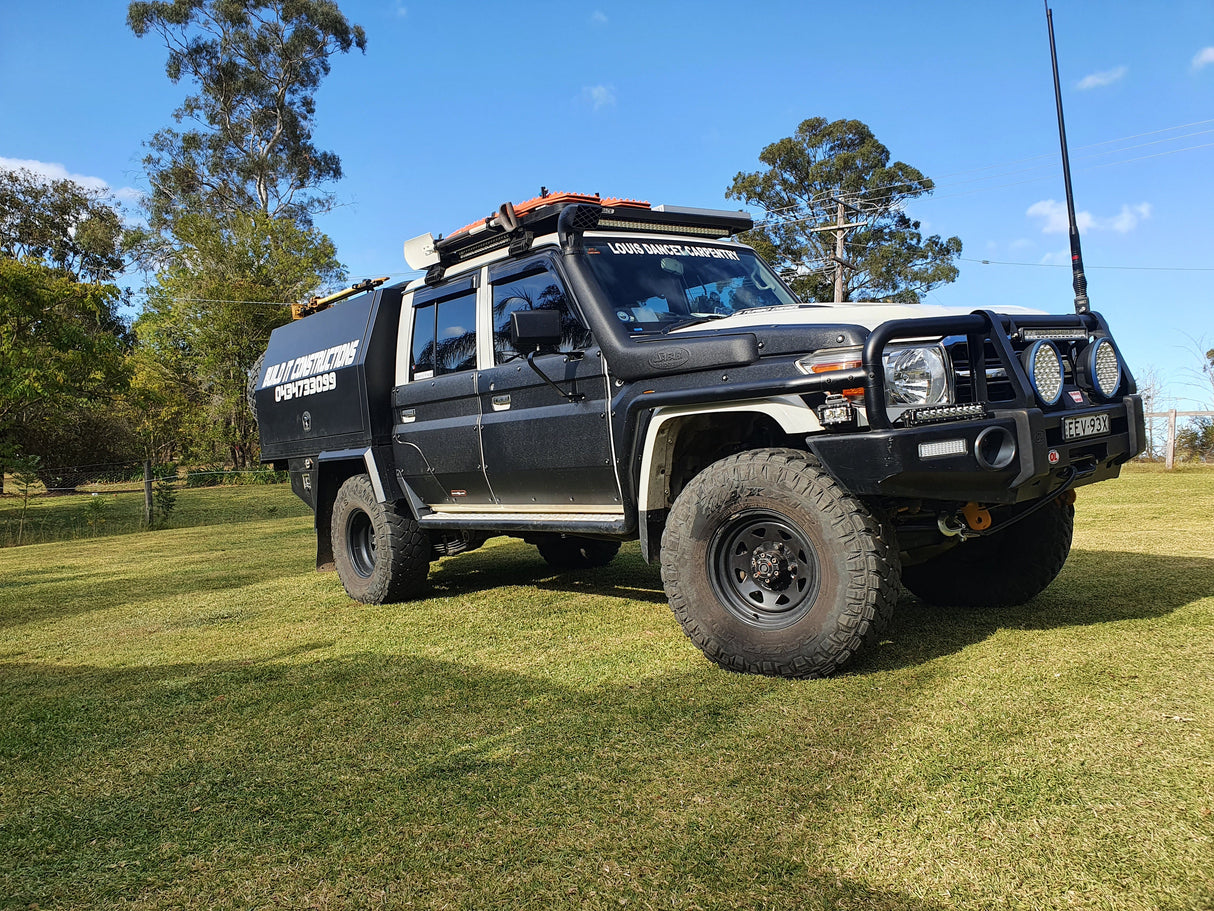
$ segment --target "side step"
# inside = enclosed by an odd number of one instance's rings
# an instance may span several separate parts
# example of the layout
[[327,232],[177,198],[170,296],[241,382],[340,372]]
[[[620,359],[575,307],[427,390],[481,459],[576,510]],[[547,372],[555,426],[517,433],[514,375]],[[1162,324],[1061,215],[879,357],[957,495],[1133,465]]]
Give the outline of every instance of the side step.
[[586,513],[478,513],[468,512],[450,513],[430,512],[419,518],[419,524],[422,528],[487,530],[505,532],[515,531],[587,534],[623,535],[632,530],[624,514]]

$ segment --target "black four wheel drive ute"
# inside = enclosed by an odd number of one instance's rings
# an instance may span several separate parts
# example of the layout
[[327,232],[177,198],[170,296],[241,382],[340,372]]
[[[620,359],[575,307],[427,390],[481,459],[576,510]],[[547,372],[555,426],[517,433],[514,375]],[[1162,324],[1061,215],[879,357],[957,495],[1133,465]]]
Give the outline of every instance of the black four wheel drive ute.
[[426,278],[371,288],[275,331],[254,386],[264,460],[289,468],[294,491],[315,511],[318,568],[335,568],[351,598],[372,603],[408,600],[423,591],[430,562],[506,533],[531,542],[555,569],[605,565],[624,541],[638,540],[645,560],[659,560],[670,605],[686,633],[712,661],[732,670],[797,677],[831,675],[878,635],[904,587],[933,604],[995,606],[1021,603],[1042,591],[1061,570],[1070,548],[1075,487],[1114,477],[1143,446],[1143,405],[1104,320],[1096,313],[1053,315],[1027,310],[958,312],[930,306],[801,303],[759,255],[730,238],[752,226],[745,213],[667,207],[559,193],[511,206],[439,240],[428,234],[406,244],[406,259]]

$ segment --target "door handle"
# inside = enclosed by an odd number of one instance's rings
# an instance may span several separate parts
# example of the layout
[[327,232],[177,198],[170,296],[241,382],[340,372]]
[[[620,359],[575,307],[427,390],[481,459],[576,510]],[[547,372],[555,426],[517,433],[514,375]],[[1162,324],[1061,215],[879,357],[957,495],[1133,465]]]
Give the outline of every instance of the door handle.
[[495,411],[509,410],[511,404],[511,396],[508,394],[500,394],[492,396],[492,406]]

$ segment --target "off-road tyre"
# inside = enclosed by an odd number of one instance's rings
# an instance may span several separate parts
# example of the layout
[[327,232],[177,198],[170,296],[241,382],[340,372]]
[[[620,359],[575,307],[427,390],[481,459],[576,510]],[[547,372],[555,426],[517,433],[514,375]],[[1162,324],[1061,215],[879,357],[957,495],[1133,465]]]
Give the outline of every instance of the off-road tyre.
[[377,604],[407,600],[417,595],[424,587],[429,569],[431,547],[428,536],[410,514],[391,503],[378,503],[368,475],[360,474],[347,479],[340,488],[333,503],[331,518],[331,542],[337,573],[350,597],[362,603]]
[[923,563],[903,569],[902,582],[907,589],[929,604],[949,607],[1000,608],[1023,604],[1041,593],[1060,573],[1069,555],[1074,526],[1074,506],[1059,499],[996,534],[971,539]]
[[565,535],[554,536],[536,540],[535,545],[543,559],[553,568],[559,570],[588,569],[605,566],[613,560],[620,548],[620,542]]
[[686,634],[714,663],[733,671],[797,678],[829,676],[843,667],[880,633],[892,614],[899,592],[899,559],[892,535],[862,503],[839,486],[810,454],[794,449],[760,449],[729,456],[705,468],[681,491],[668,516],[662,541],[661,575],[671,608]]

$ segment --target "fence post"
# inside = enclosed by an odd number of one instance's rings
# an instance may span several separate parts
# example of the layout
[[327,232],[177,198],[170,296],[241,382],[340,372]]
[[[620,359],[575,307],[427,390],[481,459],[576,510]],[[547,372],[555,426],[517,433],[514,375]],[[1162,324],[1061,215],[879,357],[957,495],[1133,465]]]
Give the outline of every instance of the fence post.
[[150,528],[152,527],[152,459],[143,459],[143,524]]
[[1174,461],[1176,438],[1176,426],[1177,412],[1175,408],[1168,411],[1168,433],[1165,463],[1166,470],[1172,470],[1174,465]]

